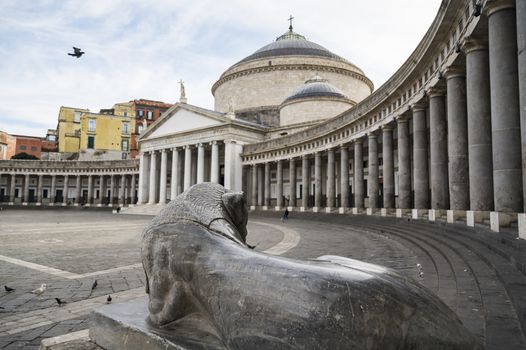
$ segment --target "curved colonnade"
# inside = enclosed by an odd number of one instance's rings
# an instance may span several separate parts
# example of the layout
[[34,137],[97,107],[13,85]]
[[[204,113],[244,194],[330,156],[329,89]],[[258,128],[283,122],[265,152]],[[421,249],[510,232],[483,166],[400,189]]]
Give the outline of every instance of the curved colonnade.
[[470,226],[488,220],[495,231],[518,220],[520,231],[522,226],[526,173],[522,172],[526,150],[526,7],[522,0],[452,1],[444,0],[434,21],[421,42],[409,58],[389,80],[370,96],[348,111],[326,122],[298,133],[259,143],[245,145],[242,154],[246,178],[244,182],[252,209],[260,206],[267,209],[273,206],[280,210],[286,206],[300,210],[352,212],[358,213],[364,210],[369,214],[424,217],[434,220],[443,216],[449,223],[464,218]]
[[0,203],[11,205],[66,206],[70,205],[77,206],[122,206],[135,204],[137,200],[137,187],[139,168],[138,161],[127,160],[121,161],[44,161],[11,160],[7,161],[0,161]]

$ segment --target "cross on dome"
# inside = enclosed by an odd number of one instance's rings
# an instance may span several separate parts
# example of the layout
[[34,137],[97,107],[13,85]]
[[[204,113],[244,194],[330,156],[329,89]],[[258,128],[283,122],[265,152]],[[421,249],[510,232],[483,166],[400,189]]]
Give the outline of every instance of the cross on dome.
[[292,21],[294,18],[291,14],[288,20],[290,24],[289,27],[289,31],[292,32],[293,30]]

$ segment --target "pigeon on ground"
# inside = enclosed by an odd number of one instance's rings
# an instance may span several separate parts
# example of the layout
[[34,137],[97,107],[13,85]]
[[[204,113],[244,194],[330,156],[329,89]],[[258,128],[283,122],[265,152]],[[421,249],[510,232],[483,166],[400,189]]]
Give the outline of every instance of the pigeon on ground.
[[61,300],[62,299],[56,298],[55,299],[56,301],[59,306],[63,306],[61,305],[66,304],[66,302]]
[[16,289],[7,286],[6,284],[4,287],[5,291],[9,293],[10,292],[16,291],[14,290]]
[[107,303],[111,303],[112,299],[111,295],[108,295],[107,299]]
[[98,283],[98,282],[99,281],[95,280],[92,285],[91,289],[92,291],[97,287]]
[[46,285],[44,282],[40,287],[30,292],[32,293],[40,296],[46,289]]

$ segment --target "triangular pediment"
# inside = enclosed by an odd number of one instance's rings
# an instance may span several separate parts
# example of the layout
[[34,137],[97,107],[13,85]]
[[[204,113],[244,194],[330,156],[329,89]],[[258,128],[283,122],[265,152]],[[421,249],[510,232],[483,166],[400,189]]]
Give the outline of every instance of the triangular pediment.
[[204,113],[198,110],[194,110],[190,108],[186,108],[179,106],[174,106],[169,110],[158,120],[149,127],[140,138],[141,140],[145,140],[186,132],[223,125],[225,122],[223,117],[217,116],[212,113]]

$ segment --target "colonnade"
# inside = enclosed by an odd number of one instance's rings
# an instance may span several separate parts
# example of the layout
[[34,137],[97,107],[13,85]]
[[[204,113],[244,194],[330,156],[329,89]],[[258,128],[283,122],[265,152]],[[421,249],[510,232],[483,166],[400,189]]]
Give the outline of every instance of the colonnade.
[[[277,159],[261,161],[247,158],[252,172],[249,205],[256,208],[263,198],[263,206],[268,208],[273,204],[279,209],[284,208],[284,198],[290,208],[297,207],[301,210],[326,208],[328,212],[338,207],[341,213],[351,207],[355,213],[364,208],[371,214],[381,207],[383,214],[397,208],[396,215],[428,216],[432,220],[442,216],[452,221],[464,216],[470,225],[491,218],[497,226],[506,224],[524,210],[526,190],[526,149],[526,6],[523,1],[516,1],[494,0],[485,2],[484,13],[488,19],[488,28],[482,27],[458,43],[457,57],[438,73],[436,79],[429,79],[419,99],[412,99],[403,112],[392,115],[383,122],[338,145],[332,145],[306,153],[304,146],[299,154],[290,154],[285,158],[279,154]],[[289,167],[288,193],[284,193],[283,169]],[[263,184],[256,179],[261,168],[265,170]],[[297,175],[297,161],[301,161],[301,177]],[[271,203],[271,188],[276,202]],[[270,178],[275,170],[275,182]]]
[[236,186],[235,179],[237,177],[236,173],[241,173],[241,161],[240,154],[243,147],[234,141],[215,141],[186,145],[179,147],[162,148],[150,151],[144,151],[140,153],[139,184],[139,204],[164,204],[168,201],[173,199],[179,194],[195,184],[205,182],[220,183],[233,190]]
[[137,193],[137,173],[89,174],[75,172],[67,173],[39,173],[35,170],[34,172],[0,172],[0,202],[6,203],[10,205],[18,204],[25,205],[31,204],[52,206],[56,205],[91,206],[122,206],[136,203]]

